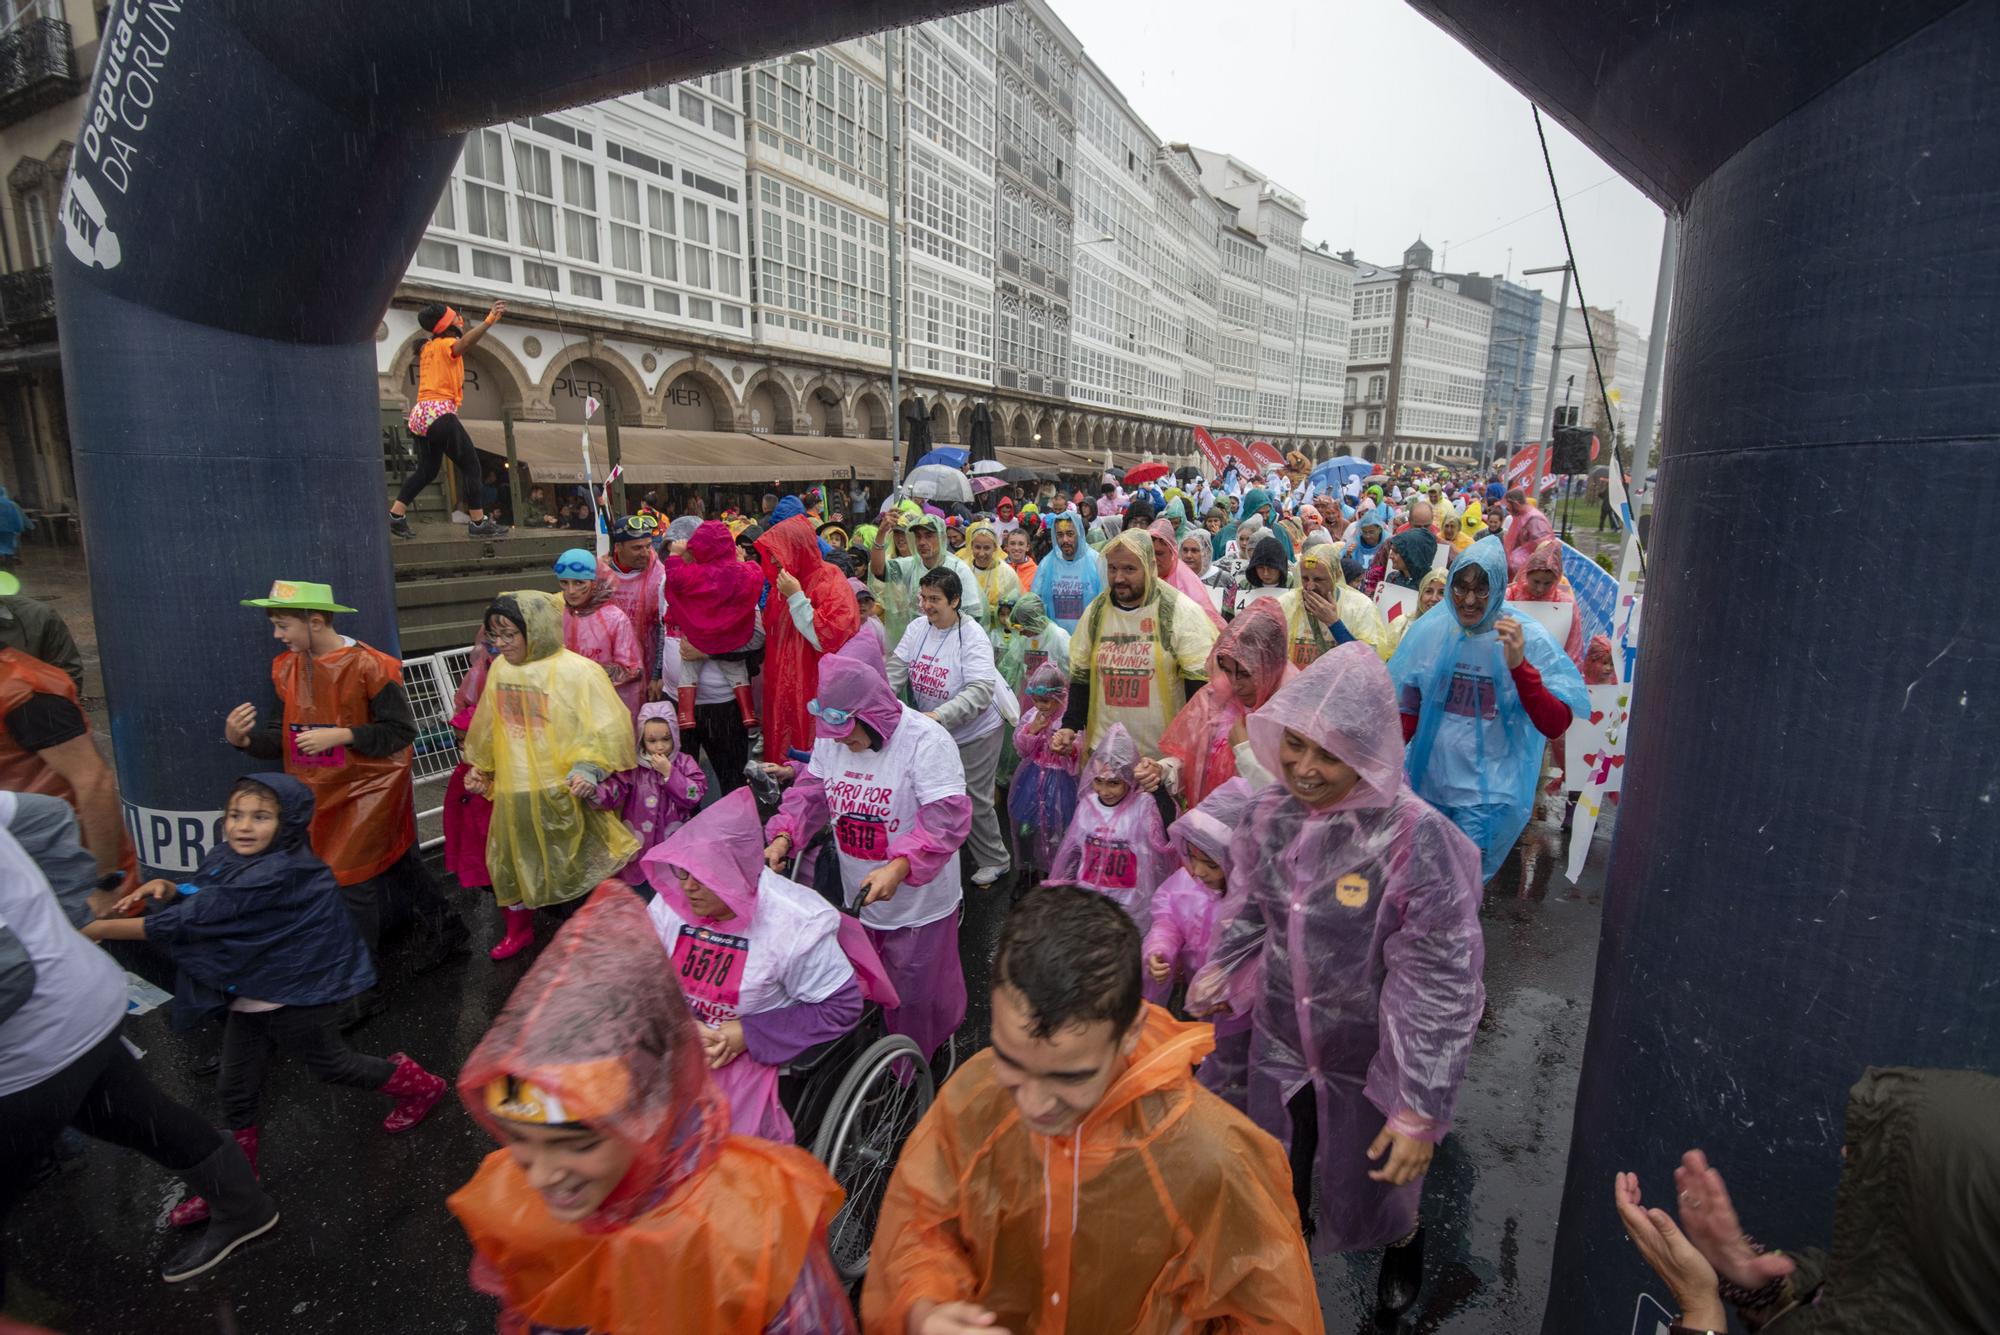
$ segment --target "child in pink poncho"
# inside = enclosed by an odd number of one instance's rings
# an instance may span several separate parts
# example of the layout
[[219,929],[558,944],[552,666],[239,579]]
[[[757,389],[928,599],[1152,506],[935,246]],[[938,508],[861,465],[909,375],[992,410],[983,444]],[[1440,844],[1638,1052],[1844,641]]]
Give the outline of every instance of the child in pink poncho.
[[595,799],[599,806],[616,810],[640,841],[640,852],[624,873],[625,880],[646,880],[643,858],[697,811],[707,790],[707,778],[696,761],[681,749],[680,732],[673,706],[657,702],[640,706],[636,720],[639,764],[635,769],[612,774],[598,786]]
[[[1143,942],[1146,999],[1165,1006],[1176,980],[1186,984],[1209,960],[1218,924],[1246,899],[1247,891],[1229,886],[1232,837],[1253,792],[1241,777],[1229,779],[1167,829],[1168,837],[1180,855],[1182,866],[1161,884],[1151,902],[1153,920]],[[1214,1013],[1215,1049],[1202,1063],[1197,1076],[1201,1084],[1242,1111],[1246,1106],[1251,1013],[1260,977],[1245,969],[1227,1000],[1227,1009]]]
[[[714,519],[701,523],[687,541],[685,552],[664,562],[665,593],[673,623],[678,631],[684,660],[713,659],[735,696],[746,728],[757,725],[746,661],[719,657],[749,650],[757,630],[758,600],[765,586],[760,566],[743,560],[728,526]],[[696,672],[683,672],[677,696],[680,727],[695,727]]]
[[613,601],[614,590],[610,574],[601,571],[596,557],[579,547],[563,552],[554,565],[564,606],[563,629],[564,647],[600,665],[628,710],[635,713],[646,700],[645,662],[640,642],[627,615]]
[[1013,744],[1020,761],[1008,786],[1008,813],[1016,828],[1017,845],[1028,863],[1029,883],[1034,883],[1036,872],[1048,870],[1074,816],[1077,801],[1079,761],[1074,749],[1058,756],[1049,749],[1067,704],[1069,681],[1067,666],[1045,661],[1028,675],[1024,692],[1028,706],[1014,732]]
[[[752,790],[740,787],[682,826],[642,859],[657,894],[647,909],[697,1024],[713,1078],[729,1099],[732,1131],[790,1143],[795,1131],[778,1098],[779,1067],[803,1051],[850,1032],[860,1021],[865,995],[875,994],[861,979],[881,975],[872,952],[857,966],[843,949],[842,914],[813,891],[766,867],[763,835]],[[866,938],[856,926],[847,936],[867,952]]]
[[1079,885],[1103,893],[1121,904],[1143,935],[1151,926],[1150,904],[1156,889],[1177,868],[1177,859],[1166,837],[1157,803],[1137,787],[1136,772],[1139,761],[1137,746],[1121,723],[1111,725],[1084,766],[1076,811],[1067,834],[1052,859],[1049,882]]

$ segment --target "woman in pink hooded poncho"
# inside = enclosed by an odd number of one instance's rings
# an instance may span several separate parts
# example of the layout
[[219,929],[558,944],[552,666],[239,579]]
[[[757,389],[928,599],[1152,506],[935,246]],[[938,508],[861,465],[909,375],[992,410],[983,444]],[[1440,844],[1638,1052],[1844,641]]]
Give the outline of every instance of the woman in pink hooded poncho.
[[1248,1112],[1290,1148],[1302,1219],[1307,1217],[1316,1175],[1322,1207],[1314,1242],[1321,1252],[1388,1248],[1378,1289],[1378,1312],[1399,1312],[1413,1303],[1422,1272],[1417,1207],[1431,1151],[1450,1129],[1452,1111],[1483,1002],[1479,852],[1461,832],[1407,787],[1394,693],[1385,666],[1367,644],[1349,641],[1324,655],[1249,719],[1250,740],[1262,764],[1281,779],[1256,793],[1235,832],[1231,866],[1246,882],[1247,898],[1221,927],[1212,959],[1190,988],[1189,1009],[1200,1015],[1220,1008],[1239,972],[1262,962],[1264,981],[1254,1004]]
[[1079,758],[1075,748],[1056,755],[1049,743],[1060,727],[1069,689],[1067,664],[1047,660],[1030,672],[1025,683],[1026,702],[1021,720],[1013,732],[1013,743],[1020,762],[1008,787],[1008,813],[1015,826],[1017,847],[1026,861],[1031,884],[1037,871],[1049,868],[1073,818],[1077,801]]
[[[1078,885],[1101,893],[1119,903],[1144,935],[1151,923],[1151,901],[1156,888],[1178,868],[1177,858],[1167,839],[1158,804],[1139,788],[1136,771],[1140,762],[1137,746],[1122,724],[1112,724],[1083,766],[1075,814],[1068,831],[1053,857],[1048,881]],[[1115,802],[1107,802],[1104,789],[1124,785]]]
[[608,563],[598,561],[580,548],[563,552],[553,567],[562,586],[564,647],[604,668],[627,711],[635,714],[647,698],[646,658],[632,622],[613,596],[618,591]]
[[[1574,589],[1565,576],[1561,543],[1549,537],[1526,556],[1522,569],[1508,583],[1506,598],[1512,602],[1539,602],[1575,605]],[[1564,651],[1581,673],[1585,669],[1586,643],[1579,608],[1573,608],[1563,646]]]
[[[1244,878],[1231,879],[1233,834],[1253,794],[1245,779],[1232,777],[1167,829],[1182,865],[1156,890],[1151,907],[1153,920],[1141,946],[1146,968],[1145,994],[1148,1000],[1165,1006],[1175,981],[1189,981],[1210,961],[1218,924],[1232,916],[1247,896]],[[1214,1015],[1215,1049],[1200,1065],[1199,1082],[1241,1111],[1245,1110],[1252,1009],[1262,974],[1253,967],[1236,974],[1239,985],[1231,995],[1228,1013]]]
[[958,945],[958,911],[963,898],[956,856],[970,829],[972,808],[957,745],[945,728],[899,701],[887,683],[879,634],[864,628],[839,651],[819,659],[817,692],[809,706],[816,723],[811,759],[801,768],[767,827],[766,864],[780,867],[831,823],[846,905],[858,913],[901,1004],[883,1010],[887,1031],[907,1034],[930,1058],[963,1022],[968,1001]]
[[[1219,638],[1209,660],[1208,681],[1169,724],[1161,742],[1157,773],[1187,804],[1197,804],[1228,779],[1242,773],[1254,789],[1275,777],[1264,772],[1250,752],[1246,719],[1299,672],[1290,662],[1290,629],[1280,598],[1264,598],[1249,602]],[[1142,781],[1151,774],[1141,765]]]
[[1157,579],[1173,587],[1206,615],[1218,631],[1224,628],[1224,621],[1210,596],[1210,589],[1178,558],[1178,539],[1174,522],[1163,518],[1154,521],[1148,530],[1153,540]]
[[[657,894],[647,909],[699,1027],[715,1082],[729,1097],[732,1131],[789,1143],[794,1129],[778,1098],[778,1068],[808,1048],[849,1033],[860,1021],[865,990],[841,943],[841,914],[816,893],[772,871],[763,863],[764,842],[753,792],[743,787],[724,797],[673,833],[642,860]],[[871,957],[866,968],[880,974]]]
[[[669,835],[698,810],[707,790],[707,779],[698,762],[681,748],[681,734],[673,705],[658,701],[640,706],[636,720],[638,767],[613,774],[598,786],[594,800],[602,807],[615,810],[640,841],[640,850],[623,874],[626,880],[645,880],[644,855],[664,842]],[[658,749],[661,739],[668,745],[663,755]]]
[[[718,520],[702,522],[688,540],[684,554],[664,562],[664,589],[670,613],[682,643],[684,660],[711,658],[734,693],[744,727],[756,726],[747,664],[740,660],[721,660],[718,655],[741,653],[749,649],[757,628],[758,600],[765,581],[757,564],[742,561],[730,529]],[[681,672],[678,690],[678,720],[683,729],[695,727],[697,670]]]

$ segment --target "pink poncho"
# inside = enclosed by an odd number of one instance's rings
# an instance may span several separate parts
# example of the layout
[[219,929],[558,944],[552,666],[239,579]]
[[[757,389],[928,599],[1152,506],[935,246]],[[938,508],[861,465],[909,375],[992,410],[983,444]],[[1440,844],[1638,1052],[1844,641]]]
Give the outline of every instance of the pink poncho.
[[[1151,901],[1156,888],[1177,869],[1177,860],[1168,842],[1154,797],[1139,790],[1135,777],[1139,757],[1137,747],[1122,724],[1112,724],[1082,769],[1075,815],[1051,862],[1049,882],[1073,884],[1100,892],[1120,903],[1144,935],[1151,925]],[[1131,786],[1117,807],[1106,807],[1091,786],[1099,776],[1119,778]]]

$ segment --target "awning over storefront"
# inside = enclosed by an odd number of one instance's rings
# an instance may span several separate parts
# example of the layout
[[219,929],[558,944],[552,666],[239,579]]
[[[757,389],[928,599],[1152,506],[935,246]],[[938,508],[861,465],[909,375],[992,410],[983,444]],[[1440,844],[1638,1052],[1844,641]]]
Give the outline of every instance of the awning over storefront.
[[[886,479],[889,475],[887,442],[620,426],[620,460],[627,484],[747,484],[822,481],[853,476],[862,479]],[[537,483],[582,483],[585,478],[579,425],[517,421],[513,427],[516,456]],[[464,423],[477,448],[496,454],[506,454],[506,424],[492,420],[468,420]],[[590,433],[592,473],[600,482],[609,471],[609,442],[603,427],[594,425]]]

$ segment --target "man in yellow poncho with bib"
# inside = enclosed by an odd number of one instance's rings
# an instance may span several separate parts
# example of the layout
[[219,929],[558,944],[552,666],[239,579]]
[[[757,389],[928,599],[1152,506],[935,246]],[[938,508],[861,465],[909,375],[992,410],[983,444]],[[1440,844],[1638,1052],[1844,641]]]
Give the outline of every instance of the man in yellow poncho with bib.
[[1073,746],[1088,752],[1114,723],[1123,724],[1136,742],[1142,759],[1157,760],[1165,725],[1207,679],[1207,661],[1218,632],[1205,614],[1174,589],[1157,579],[1152,535],[1142,529],[1121,533],[1104,550],[1106,587],[1085,609],[1071,638],[1069,704],[1052,746],[1059,755]]
[[486,852],[497,904],[507,911],[510,937],[527,930],[531,910],[580,898],[621,869],[639,850],[638,840],[617,816],[588,800],[606,776],[638,765],[631,717],[601,666],[563,647],[561,603],[555,596],[537,591],[502,593],[487,610],[485,632],[498,651],[468,731],[462,754],[472,769],[466,789],[488,795],[494,806]]
[[1323,543],[1307,548],[1299,561],[1299,587],[1282,592],[1278,600],[1290,628],[1289,657],[1301,671],[1338,643],[1351,639],[1362,640],[1386,660],[1390,632],[1374,602],[1345,582],[1336,544]]

